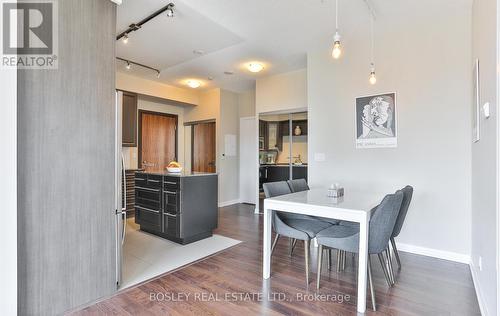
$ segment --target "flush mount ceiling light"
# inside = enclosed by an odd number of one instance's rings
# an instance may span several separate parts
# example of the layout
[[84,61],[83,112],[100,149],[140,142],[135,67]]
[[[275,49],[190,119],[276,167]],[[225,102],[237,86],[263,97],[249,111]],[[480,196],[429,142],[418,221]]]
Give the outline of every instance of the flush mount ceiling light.
[[195,89],[200,87],[201,86],[201,82],[197,80],[191,79],[190,79],[186,81],[186,84],[191,88]]
[[247,67],[248,70],[253,73],[257,73],[263,70],[264,68],[264,66],[260,63],[254,62],[252,62],[248,64]]
[[340,57],[342,53],[342,49],[341,40],[340,42],[341,37],[339,33],[338,20],[338,0],[335,0],[335,15],[336,31],[334,37],[334,42],[332,52],[332,57],[335,59],[341,58]]
[[133,23],[129,25],[128,29],[127,29],[119,34],[116,38],[116,40],[118,40],[122,39],[123,43],[127,43],[129,34],[138,30],[146,23],[157,17],[159,15],[165,12],[168,17],[174,17],[174,9],[175,5],[173,3],[169,3],[169,4],[143,19],[141,21],[137,23]]

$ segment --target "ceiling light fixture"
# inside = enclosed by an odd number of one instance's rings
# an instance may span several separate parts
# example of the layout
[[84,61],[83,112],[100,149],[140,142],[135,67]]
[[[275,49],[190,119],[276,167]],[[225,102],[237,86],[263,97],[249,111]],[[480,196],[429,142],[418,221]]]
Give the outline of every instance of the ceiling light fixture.
[[371,67],[369,79],[370,84],[374,85],[377,81],[375,70],[374,51],[374,18],[372,14],[370,21],[371,23],[371,61],[370,65]]
[[161,76],[161,72],[159,70],[157,73],[157,77],[159,80]]
[[201,82],[197,80],[187,80],[186,84],[191,88],[195,89],[200,87],[201,86]]
[[174,11],[173,9],[175,5],[172,3],[171,2],[168,6],[167,10],[166,11],[167,16],[170,17],[174,17]]
[[135,65],[151,70],[155,72],[157,76],[157,78],[160,78],[161,71],[160,70],[143,64],[125,59],[120,57],[116,57],[116,59],[121,61],[125,63],[125,67],[128,71],[129,70],[132,68],[132,64]]
[[247,67],[250,72],[257,73],[263,70],[264,68],[264,66],[262,64],[254,62],[247,64]]
[[127,44],[129,40],[128,34],[125,34],[122,38],[122,42],[125,44]]
[[[125,37],[128,37],[129,34],[138,30],[145,24],[164,12],[166,12],[167,16],[170,17],[174,17],[174,9],[175,5],[173,3],[169,3],[169,4],[158,10],[152,14],[147,17],[143,19],[139,22],[130,24],[128,28],[124,31],[119,34],[116,38],[116,40],[119,40]],[[125,38],[124,42],[124,44],[126,40]]]
[[334,42],[332,52],[332,57],[335,59],[341,58],[340,57],[342,53],[342,49],[341,40],[340,42],[341,37],[339,33],[338,20],[338,0],[335,0],[335,9],[336,31],[334,37]]

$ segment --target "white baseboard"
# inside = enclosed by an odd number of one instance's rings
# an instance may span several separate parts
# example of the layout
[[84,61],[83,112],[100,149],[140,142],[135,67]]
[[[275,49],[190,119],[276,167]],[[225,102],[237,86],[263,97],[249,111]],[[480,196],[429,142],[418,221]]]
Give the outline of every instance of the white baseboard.
[[488,316],[490,315],[487,309],[487,306],[484,300],[481,289],[479,285],[478,280],[477,270],[475,266],[472,261],[471,261],[469,265],[475,290],[480,310],[482,316]]
[[236,204],[239,204],[240,202],[240,200],[238,199],[234,199],[236,200],[232,200],[223,202],[219,202],[218,206],[220,207],[224,207]]
[[437,258],[457,262],[467,264],[469,265],[471,260],[469,255],[465,254],[458,253],[440,250],[401,243],[396,242],[397,247],[399,251],[407,252],[415,254]]

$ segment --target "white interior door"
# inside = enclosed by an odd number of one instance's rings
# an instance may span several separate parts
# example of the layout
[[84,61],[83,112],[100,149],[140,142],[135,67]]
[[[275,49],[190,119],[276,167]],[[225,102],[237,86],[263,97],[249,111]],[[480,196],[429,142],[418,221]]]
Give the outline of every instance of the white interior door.
[[256,188],[258,188],[256,174],[258,174],[258,130],[257,132],[258,125],[255,117],[240,118],[240,164],[239,168],[240,172],[240,181],[239,185],[240,201],[244,203],[256,204]]

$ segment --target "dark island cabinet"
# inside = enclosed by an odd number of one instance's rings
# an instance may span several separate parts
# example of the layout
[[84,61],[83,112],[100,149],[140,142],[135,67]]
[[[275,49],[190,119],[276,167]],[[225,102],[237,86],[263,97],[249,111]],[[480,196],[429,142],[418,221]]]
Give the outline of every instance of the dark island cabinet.
[[137,172],[135,177],[136,183],[136,207],[135,220],[142,230],[181,244],[186,244],[212,236],[212,231],[217,227],[218,217],[218,179],[217,174],[208,173],[204,174],[154,174],[142,172]]

